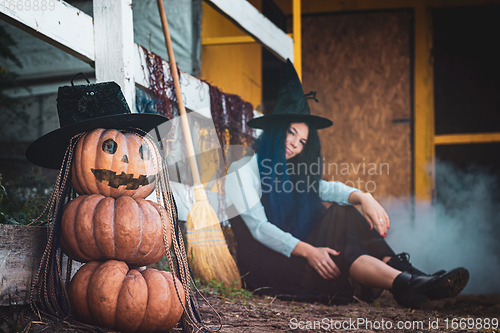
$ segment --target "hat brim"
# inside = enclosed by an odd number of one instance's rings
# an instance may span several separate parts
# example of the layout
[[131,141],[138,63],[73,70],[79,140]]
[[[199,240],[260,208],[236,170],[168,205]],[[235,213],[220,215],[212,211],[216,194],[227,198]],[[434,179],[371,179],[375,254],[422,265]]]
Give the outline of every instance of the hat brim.
[[78,133],[87,132],[99,128],[125,130],[139,133],[152,131],[156,128],[161,129],[153,136],[159,140],[168,133],[171,127],[171,123],[166,117],[156,114],[133,113],[131,114],[124,114],[107,116],[96,118],[62,127],[46,134],[33,142],[26,150],[25,155],[28,160],[34,164],[45,168],[54,169],[60,169],[63,158],[72,137]]
[[323,129],[329,127],[333,125],[332,121],[326,118],[320,116],[312,115],[288,114],[271,114],[260,117],[254,118],[247,122],[247,125],[253,128],[262,129],[266,129],[269,125],[284,121],[299,122],[303,122],[312,125],[317,129]]

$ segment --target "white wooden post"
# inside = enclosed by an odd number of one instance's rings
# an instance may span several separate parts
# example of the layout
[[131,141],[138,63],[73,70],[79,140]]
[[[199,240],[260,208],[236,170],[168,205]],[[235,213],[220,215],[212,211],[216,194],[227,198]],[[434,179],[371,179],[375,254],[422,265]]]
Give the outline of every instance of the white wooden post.
[[120,85],[131,110],[135,111],[135,91],[134,68],[134,51],[136,50],[133,38],[132,0],[93,0],[94,22],[95,68],[97,82],[114,81]]

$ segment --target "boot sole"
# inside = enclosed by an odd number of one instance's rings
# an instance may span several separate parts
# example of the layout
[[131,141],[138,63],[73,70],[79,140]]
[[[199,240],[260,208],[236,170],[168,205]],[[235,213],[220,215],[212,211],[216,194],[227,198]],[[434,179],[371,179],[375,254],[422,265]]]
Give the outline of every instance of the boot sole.
[[457,296],[465,287],[469,279],[469,272],[464,268],[456,268],[448,273],[441,277],[439,282],[430,289],[421,293],[426,297],[431,300],[435,300],[440,299],[449,298]]

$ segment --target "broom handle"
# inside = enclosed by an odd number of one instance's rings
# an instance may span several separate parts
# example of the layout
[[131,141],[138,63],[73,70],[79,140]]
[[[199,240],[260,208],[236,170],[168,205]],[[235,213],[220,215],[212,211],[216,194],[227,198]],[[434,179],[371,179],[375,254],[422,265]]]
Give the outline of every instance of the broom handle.
[[157,0],[158,7],[160,14],[167,50],[170,62],[170,66],[173,78],[176,95],[178,102],[179,110],[184,133],[185,140],[187,145],[187,151],[192,172],[194,185],[201,185],[200,175],[195,156],[195,152],[188,120],[182,96],[180,85],[180,81],[175,60],[172,44],[169,32],[168,25],[163,3],[163,0]]

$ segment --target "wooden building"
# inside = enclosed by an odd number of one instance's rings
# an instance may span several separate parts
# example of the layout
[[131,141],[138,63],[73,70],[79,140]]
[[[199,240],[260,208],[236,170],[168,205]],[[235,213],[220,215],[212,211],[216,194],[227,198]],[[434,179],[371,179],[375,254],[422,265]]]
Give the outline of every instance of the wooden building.
[[[238,94],[258,111],[271,112],[285,58],[291,58],[302,78],[305,91],[316,90],[319,103],[310,103],[313,112],[332,119],[335,126],[320,132],[324,153],[325,180],[338,180],[373,193],[379,199],[415,197],[429,202],[436,194],[435,156],[465,165],[473,160],[499,170],[499,135],[498,53],[495,49],[500,0],[302,0],[205,0],[202,5],[201,36],[201,71],[198,77],[218,87],[224,92]],[[143,71],[144,63],[136,40],[131,35],[132,11],[127,1],[93,0],[93,18],[64,2],[54,1],[55,10],[43,13],[14,10],[0,4],[0,19],[15,25],[83,61],[94,73],[96,81],[115,80],[121,84],[130,104],[134,105],[135,87],[149,87]],[[189,100],[187,107],[207,116],[208,101]],[[30,134],[37,137],[58,126],[55,117],[49,126]],[[206,92],[208,87],[191,76],[191,81]],[[124,18],[111,24],[107,18],[118,16]],[[51,86],[55,94],[58,83]]]
[[[500,1],[496,0],[306,0],[251,0],[252,4],[293,38],[295,43],[295,66],[302,75],[304,91],[316,90],[319,103],[310,103],[313,113],[333,119],[334,127],[320,131],[324,154],[325,179],[342,181],[374,194],[377,198],[389,202],[391,198],[414,198],[429,202],[436,196],[436,157],[464,167],[474,162],[498,173],[500,165],[500,105],[497,36],[500,27],[497,18],[500,13]],[[203,9],[202,34],[202,66],[201,77],[227,91],[239,94],[264,113],[271,111],[282,67],[273,55],[206,3]]]

